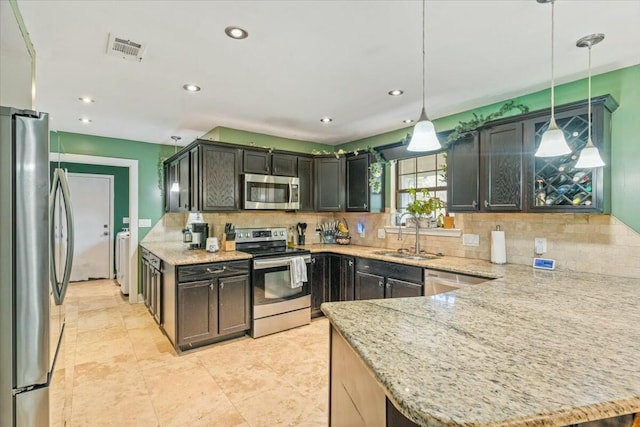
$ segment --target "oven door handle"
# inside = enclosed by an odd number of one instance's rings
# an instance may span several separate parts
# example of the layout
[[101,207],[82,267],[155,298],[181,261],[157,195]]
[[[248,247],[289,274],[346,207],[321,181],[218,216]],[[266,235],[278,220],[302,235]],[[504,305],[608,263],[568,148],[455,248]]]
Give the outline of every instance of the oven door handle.
[[[254,260],[253,264],[254,270],[266,269],[270,268],[281,267],[289,267],[291,260],[295,257],[286,257],[282,258],[271,259],[259,260]],[[311,263],[311,257],[312,256],[308,255],[303,256],[305,263]]]

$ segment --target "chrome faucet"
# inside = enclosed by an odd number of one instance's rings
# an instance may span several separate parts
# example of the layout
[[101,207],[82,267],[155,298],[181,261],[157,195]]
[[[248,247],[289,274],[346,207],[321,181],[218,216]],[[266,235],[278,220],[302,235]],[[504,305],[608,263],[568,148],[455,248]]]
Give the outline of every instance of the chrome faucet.
[[[420,255],[419,233],[419,220],[418,218],[414,216],[415,230],[415,251],[416,255]],[[398,240],[402,240],[402,218],[407,215],[411,215],[412,214],[408,212],[404,212],[406,213],[401,214],[398,221],[399,221],[400,226],[399,227]]]

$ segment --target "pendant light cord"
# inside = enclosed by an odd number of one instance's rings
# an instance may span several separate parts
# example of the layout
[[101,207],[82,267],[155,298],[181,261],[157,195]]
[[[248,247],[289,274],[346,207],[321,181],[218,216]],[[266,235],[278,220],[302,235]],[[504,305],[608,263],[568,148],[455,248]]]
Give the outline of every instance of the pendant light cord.
[[592,73],[591,66],[591,50],[592,46],[590,43],[588,47],[589,52],[588,57],[588,140],[587,145],[592,143],[591,136],[592,129],[591,128],[591,107],[592,109],[591,102],[592,93],[591,84]]
[[425,6],[426,0],[423,0],[422,9],[422,96],[423,104],[422,109],[425,110],[426,101],[425,92],[425,61],[426,56],[425,53]]
[[551,61],[551,119],[555,121],[555,113],[554,115],[555,109],[554,102],[555,94],[554,89],[555,85],[554,72],[554,26],[555,28],[554,10],[555,0],[551,0]]

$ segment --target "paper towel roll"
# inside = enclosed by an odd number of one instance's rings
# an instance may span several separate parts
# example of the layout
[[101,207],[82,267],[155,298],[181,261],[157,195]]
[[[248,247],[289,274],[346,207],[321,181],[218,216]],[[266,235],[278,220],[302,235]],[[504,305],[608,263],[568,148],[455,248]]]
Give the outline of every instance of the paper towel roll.
[[506,264],[506,240],[504,231],[491,231],[491,262],[497,264]]

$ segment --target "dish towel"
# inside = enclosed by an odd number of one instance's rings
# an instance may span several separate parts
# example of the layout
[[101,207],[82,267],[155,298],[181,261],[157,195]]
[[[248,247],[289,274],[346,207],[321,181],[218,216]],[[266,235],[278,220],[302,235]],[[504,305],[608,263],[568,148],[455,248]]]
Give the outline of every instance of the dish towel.
[[308,281],[307,274],[307,269],[305,261],[303,257],[293,257],[290,261],[291,289],[302,287],[304,282]]

